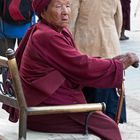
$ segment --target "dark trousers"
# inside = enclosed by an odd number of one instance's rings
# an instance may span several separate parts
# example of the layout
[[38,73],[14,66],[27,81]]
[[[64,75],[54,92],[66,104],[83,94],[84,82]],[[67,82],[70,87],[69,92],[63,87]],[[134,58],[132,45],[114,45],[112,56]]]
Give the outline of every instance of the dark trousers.
[[[118,102],[118,97],[116,91],[116,89],[114,88],[97,88],[85,87],[83,90],[85,97],[88,103],[94,103],[105,102],[106,104],[106,110],[105,114],[107,115],[114,120],[116,115],[117,108]],[[126,104],[125,99],[124,99],[121,115],[120,119],[120,123],[126,122]]]

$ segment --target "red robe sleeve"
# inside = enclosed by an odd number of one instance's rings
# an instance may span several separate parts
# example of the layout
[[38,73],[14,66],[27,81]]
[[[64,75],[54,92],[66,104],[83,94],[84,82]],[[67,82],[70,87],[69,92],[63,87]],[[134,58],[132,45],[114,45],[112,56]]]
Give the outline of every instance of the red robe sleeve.
[[43,59],[44,63],[49,64],[59,71],[67,78],[75,83],[79,84],[83,86],[89,86],[102,88],[115,87],[120,87],[122,83],[123,75],[123,67],[121,62],[117,60],[98,58],[94,57],[90,57],[84,54],[82,54],[76,49],[70,34],[66,31],[62,33],[54,32],[47,33],[43,32],[39,34],[34,35],[34,41],[33,39],[34,45],[35,50],[40,50],[37,52],[41,53],[39,54]]

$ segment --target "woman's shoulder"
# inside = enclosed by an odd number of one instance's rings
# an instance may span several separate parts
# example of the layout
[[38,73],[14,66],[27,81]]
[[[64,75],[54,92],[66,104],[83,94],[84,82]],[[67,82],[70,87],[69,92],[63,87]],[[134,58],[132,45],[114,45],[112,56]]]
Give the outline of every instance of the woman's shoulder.
[[62,37],[64,35],[71,35],[70,31],[66,28],[65,27],[62,31],[62,33],[58,32],[55,28],[49,26],[43,23],[39,22],[38,24],[37,22],[37,30],[36,34],[35,32],[36,36],[49,37],[47,38],[55,36],[59,37],[57,36]]
[[50,27],[43,23],[39,22],[37,25],[38,33],[41,35],[46,35],[51,36],[57,34],[57,32]]
[[36,41],[41,42],[39,43],[43,42],[47,42],[46,43],[51,41],[54,36],[59,36],[59,35],[56,31],[52,29],[48,26],[47,26],[44,24],[40,22],[39,22],[35,25],[36,27],[34,28],[36,28],[32,35],[32,38]]

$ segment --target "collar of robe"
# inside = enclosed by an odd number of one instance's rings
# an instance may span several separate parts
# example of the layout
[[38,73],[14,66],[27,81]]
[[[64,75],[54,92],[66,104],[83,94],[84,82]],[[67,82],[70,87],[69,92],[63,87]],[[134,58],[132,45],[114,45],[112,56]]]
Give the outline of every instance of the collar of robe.
[[45,19],[41,19],[41,23],[42,22],[47,25],[51,28],[60,33],[62,32],[63,28],[61,27],[59,27],[47,22]]

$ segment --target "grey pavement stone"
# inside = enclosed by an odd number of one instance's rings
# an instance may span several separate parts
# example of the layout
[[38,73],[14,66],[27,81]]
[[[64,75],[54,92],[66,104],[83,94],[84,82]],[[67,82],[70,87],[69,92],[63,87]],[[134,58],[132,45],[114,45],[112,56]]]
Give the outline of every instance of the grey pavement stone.
[[122,139],[125,140],[139,140],[140,138],[140,113],[135,112],[132,108],[131,110],[128,106],[127,110],[128,118],[128,122],[125,124],[119,124],[120,132],[121,130]]

